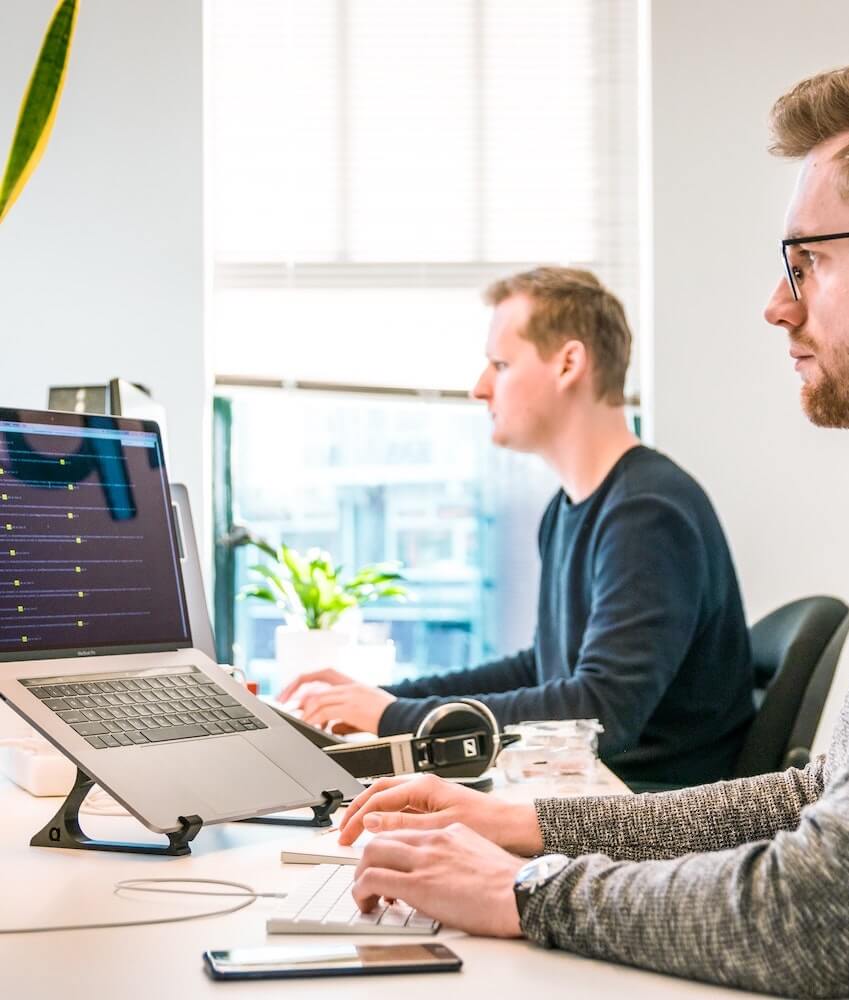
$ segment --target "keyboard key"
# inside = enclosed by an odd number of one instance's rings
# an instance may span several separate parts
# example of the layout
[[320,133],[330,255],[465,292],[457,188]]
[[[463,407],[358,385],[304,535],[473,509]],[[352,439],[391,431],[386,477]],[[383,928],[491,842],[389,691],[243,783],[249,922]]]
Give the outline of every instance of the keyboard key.
[[105,746],[110,747],[114,747],[119,745],[115,737],[109,734],[104,734],[99,738]]
[[218,696],[213,700],[214,702],[211,707],[216,707],[216,703],[222,707],[235,707],[240,704],[237,700],[228,695]]
[[230,719],[240,719],[253,716],[250,710],[242,706],[232,708],[224,708],[224,710]]
[[152,742],[157,742],[189,738],[200,737],[208,735],[203,726],[182,724],[184,725],[172,726],[144,730],[143,735]]
[[146,744],[148,741],[142,732],[130,731],[125,734],[133,744]]
[[71,726],[80,736],[98,736],[108,732],[102,723],[90,722],[84,722]]
[[69,724],[72,724],[86,721],[84,715],[79,711],[63,711],[58,713],[60,719]]
[[58,698],[51,698],[44,701],[44,706],[55,712],[66,710],[72,707],[68,703],[66,699]]
[[88,737],[86,740],[91,746],[98,749],[105,748],[106,744],[103,743],[102,739],[96,736]]
[[132,741],[130,739],[126,734],[122,733],[115,733],[113,737],[118,745],[123,746],[127,746],[132,745]]
[[397,902],[388,907],[381,917],[380,922],[383,926],[401,927],[405,926],[412,913],[412,908],[400,902]]

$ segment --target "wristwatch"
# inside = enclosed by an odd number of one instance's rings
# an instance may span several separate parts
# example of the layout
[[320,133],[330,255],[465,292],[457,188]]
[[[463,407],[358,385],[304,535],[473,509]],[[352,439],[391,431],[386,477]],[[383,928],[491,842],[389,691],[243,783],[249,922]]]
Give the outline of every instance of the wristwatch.
[[561,854],[549,854],[532,859],[519,870],[514,881],[514,891],[520,922],[523,917],[524,911],[533,893],[546,885],[560,873],[569,863],[571,859]]

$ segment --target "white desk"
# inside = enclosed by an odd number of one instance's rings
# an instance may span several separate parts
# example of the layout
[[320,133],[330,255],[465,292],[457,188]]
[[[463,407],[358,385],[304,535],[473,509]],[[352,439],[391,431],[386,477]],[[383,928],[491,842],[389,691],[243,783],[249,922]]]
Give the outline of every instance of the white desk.
[[[553,995],[570,999],[607,997],[634,1000],[687,1000],[691,998],[739,998],[752,994],[712,987],[538,948],[527,942],[471,938],[449,929],[439,934],[465,960],[462,973],[315,980],[214,983],[203,972],[201,954],[205,949],[285,943],[294,940],[265,934],[265,921],[275,902],[261,899],[237,914],[161,926],[81,931],[0,935],[0,996],[9,1000],[189,1000],[200,998],[294,997],[362,1000],[403,995],[404,1000],[433,1000],[435,992],[442,997],[540,1000]],[[202,829],[188,858],[162,858],[29,847],[29,839],[53,815],[59,800],[33,798],[0,776],[0,927],[67,924],[138,918],[215,908],[216,899],[173,896],[122,899],[112,895],[113,884],[120,879],[157,876],[224,878],[244,882],[261,891],[283,889],[298,870],[278,862],[283,840],[304,837],[305,830],[237,823]],[[92,836],[137,840],[148,834],[133,819],[82,815],[83,828]],[[618,790],[618,781],[608,772],[599,791]],[[511,798],[521,794],[514,785],[508,792]]]

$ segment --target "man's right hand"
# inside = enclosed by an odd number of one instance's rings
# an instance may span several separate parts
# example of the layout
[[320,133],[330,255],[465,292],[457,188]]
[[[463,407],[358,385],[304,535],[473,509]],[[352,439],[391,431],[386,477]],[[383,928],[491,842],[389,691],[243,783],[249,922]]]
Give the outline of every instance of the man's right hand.
[[543,852],[543,845],[535,810],[532,805],[507,803],[487,795],[451,783],[432,775],[422,775],[412,778],[382,778],[352,801],[340,823],[339,844],[351,845],[365,829],[372,833],[404,829],[417,830],[434,830],[461,823],[505,849],[519,855],[530,856]]
[[283,689],[277,696],[277,700],[281,702],[287,702],[295,696],[302,685],[320,682],[333,686],[356,683],[353,678],[337,670],[330,668],[325,668],[320,670],[300,674]]

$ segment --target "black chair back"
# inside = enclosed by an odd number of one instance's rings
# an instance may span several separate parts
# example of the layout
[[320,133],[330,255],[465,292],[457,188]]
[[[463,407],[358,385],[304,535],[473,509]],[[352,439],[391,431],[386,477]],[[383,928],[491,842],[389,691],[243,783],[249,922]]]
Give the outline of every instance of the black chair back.
[[755,676],[755,695],[757,714],[748,732],[735,768],[735,776],[740,777],[779,771],[791,766],[802,767],[810,760],[810,749],[849,626],[849,609],[839,598],[816,596],[793,601],[777,609],[753,625],[750,632]]

